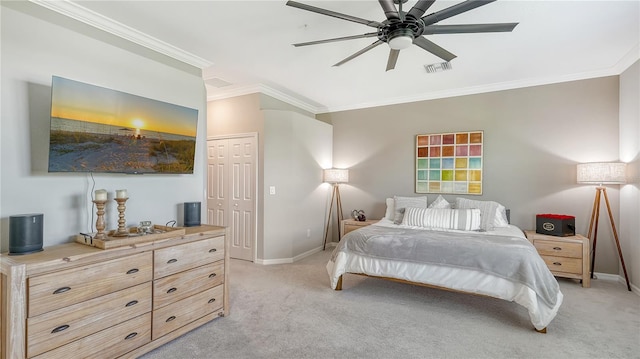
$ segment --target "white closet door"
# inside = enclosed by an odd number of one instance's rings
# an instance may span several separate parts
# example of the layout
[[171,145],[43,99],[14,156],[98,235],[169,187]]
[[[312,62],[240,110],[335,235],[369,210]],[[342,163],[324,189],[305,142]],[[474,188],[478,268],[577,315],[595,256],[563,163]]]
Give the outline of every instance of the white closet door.
[[208,163],[209,169],[208,176],[209,196],[208,203],[210,224],[230,227],[230,257],[253,261],[255,249],[257,216],[256,211],[257,160],[256,136],[249,137],[236,137],[225,139],[208,140]]

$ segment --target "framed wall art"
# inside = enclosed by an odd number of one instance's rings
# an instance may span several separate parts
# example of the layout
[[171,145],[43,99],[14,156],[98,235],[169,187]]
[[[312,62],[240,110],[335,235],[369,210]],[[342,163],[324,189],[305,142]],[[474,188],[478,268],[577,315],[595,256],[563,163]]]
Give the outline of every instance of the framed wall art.
[[416,193],[468,194],[482,195],[483,165],[483,131],[471,131],[469,132],[441,133],[437,134],[421,134],[416,136],[416,169],[415,176],[416,184],[415,189]]

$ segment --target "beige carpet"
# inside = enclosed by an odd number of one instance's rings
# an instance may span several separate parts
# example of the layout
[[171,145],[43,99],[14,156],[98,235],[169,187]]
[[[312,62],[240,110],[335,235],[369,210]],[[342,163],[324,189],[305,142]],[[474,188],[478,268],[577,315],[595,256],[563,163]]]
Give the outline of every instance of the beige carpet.
[[145,355],[144,359],[161,358],[640,358],[640,296],[627,291],[623,283],[595,279],[588,290],[573,280],[559,280],[565,299],[558,315],[548,328],[548,334],[536,333],[529,321],[527,311],[517,304],[495,299],[449,292],[353,275],[345,275],[344,291],[333,291],[329,287],[325,265],[330,255],[329,249],[292,264],[264,266],[232,259],[230,274],[231,314],[207,324]]

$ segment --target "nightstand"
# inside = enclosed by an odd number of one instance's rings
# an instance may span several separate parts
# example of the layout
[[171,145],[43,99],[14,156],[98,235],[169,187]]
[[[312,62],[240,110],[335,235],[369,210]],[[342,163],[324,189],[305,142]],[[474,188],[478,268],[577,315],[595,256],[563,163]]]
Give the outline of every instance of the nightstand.
[[354,219],[346,219],[341,221],[341,225],[340,230],[341,236],[343,236],[351,231],[370,225],[379,221],[378,219],[369,219],[365,221],[358,221]]
[[525,231],[526,237],[535,247],[539,254],[543,259],[554,276],[577,279],[582,280],[582,286],[586,288],[590,287],[590,283],[589,258],[590,254],[589,245],[589,239],[581,235],[562,237],[539,234],[534,231]]

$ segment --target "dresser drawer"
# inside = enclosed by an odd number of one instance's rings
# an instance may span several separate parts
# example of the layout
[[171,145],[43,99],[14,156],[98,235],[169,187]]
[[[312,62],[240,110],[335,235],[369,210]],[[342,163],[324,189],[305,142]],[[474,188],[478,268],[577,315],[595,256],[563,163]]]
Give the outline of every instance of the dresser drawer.
[[575,274],[582,274],[582,267],[583,263],[581,258],[573,258],[550,256],[545,256],[541,256],[547,265],[549,269],[553,272],[559,272]]
[[223,304],[223,284],[212,288],[159,309],[153,312],[153,327],[152,337],[154,340],[172,331],[205,315],[222,308]]
[[61,308],[146,282],[152,280],[152,252],[146,252],[134,255],[82,267],[65,270],[45,275],[36,276],[29,279],[28,317],[33,317],[49,311]]
[[103,296],[27,319],[27,353],[29,357],[34,356],[117,324],[128,318],[133,318],[151,311],[151,282],[142,284]]
[[540,255],[546,255],[563,257],[580,258],[582,257],[582,243],[571,243],[559,241],[545,240],[534,240],[534,245]]
[[199,292],[222,284],[224,280],[224,264],[222,260],[214,263],[204,265],[196,268],[159,279],[153,282],[153,304],[154,310],[190,296]]
[[154,279],[160,278],[206,264],[215,262],[224,259],[224,236],[219,236],[199,241],[156,250],[154,254]]
[[120,356],[151,341],[151,313],[147,313],[140,316],[104,330],[85,337],[45,353],[34,358],[50,359],[89,358],[112,358]]

